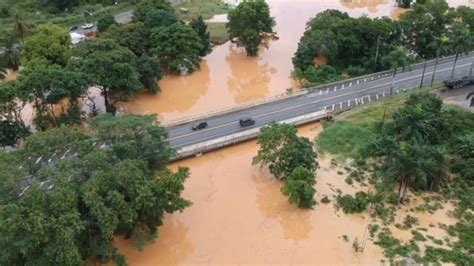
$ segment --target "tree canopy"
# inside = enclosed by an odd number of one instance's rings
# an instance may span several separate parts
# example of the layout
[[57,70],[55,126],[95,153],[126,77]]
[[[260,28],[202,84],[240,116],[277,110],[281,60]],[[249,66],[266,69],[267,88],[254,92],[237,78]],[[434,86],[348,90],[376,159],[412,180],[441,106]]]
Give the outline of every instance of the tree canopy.
[[272,27],[276,24],[274,20],[270,15],[269,5],[263,0],[250,0],[241,2],[235,9],[230,11],[228,15],[229,22],[226,25],[231,40],[235,41],[237,45],[245,48],[248,56],[257,56],[260,45],[265,37],[274,33]]
[[41,25],[36,28],[35,34],[27,38],[22,52],[22,56],[23,64],[26,65],[33,61],[41,60],[50,65],[55,64],[65,66],[67,63],[71,55],[71,41],[69,33],[65,28],[50,23]]
[[[191,203],[181,197],[185,180],[189,173],[187,169],[181,168],[174,172],[165,168],[172,151],[163,140],[167,132],[156,123],[156,116],[141,117],[129,115],[122,117],[102,116],[92,122],[93,132],[86,134],[77,129],[63,127],[46,132],[40,132],[28,138],[22,148],[15,152],[7,153],[0,151],[0,165],[9,171],[0,173],[0,191],[5,192],[0,195],[0,246],[2,250],[0,264],[5,265],[30,264],[35,265],[55,264],[68,265],[78,265],[90,260],[102,263],[112,260],[121,265],[125,261],[112,244],[113,238],[121,235],[132,239],[135,247],[141,249],[156,238],[157,229],[163,222],[163,214],[181,211]],[[20,187],[27,180],[33,184],[26,191]]]

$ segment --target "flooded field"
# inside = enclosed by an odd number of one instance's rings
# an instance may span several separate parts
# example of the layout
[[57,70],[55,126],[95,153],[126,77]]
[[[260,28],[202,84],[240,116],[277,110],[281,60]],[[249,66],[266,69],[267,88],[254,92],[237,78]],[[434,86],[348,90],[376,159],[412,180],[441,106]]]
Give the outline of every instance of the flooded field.
[[[304,31],[307,21],[318,13],[327,9],[336,9],[346,12],[355,17],[366,15],[370,17],[388,16],[396,19],[404,10],[396,7],[395,0],[269,0],[271,15],[275,18],[276,24],[275,30],[280,40],[270,42],[268,49],[263,49],[257,58],[248,58],[243,51],[229,42],[214,48],[213,52],[204,58],[200,70],[188,76],[169,76],[160,81],[160,85],[162,92],[155,95],[145,94],[138,95],[122,106],[124,110],[132,113],[143,114],[157,113],[163,121],[206,112],[282,93],[288,88],[295,87],[290,77],[293,67],[291,59],[297,48],[297,44]],[[449,1],[452,6],[471,4],[468,0]],[[219,15],[210,21],[225,21],[225,16]]]

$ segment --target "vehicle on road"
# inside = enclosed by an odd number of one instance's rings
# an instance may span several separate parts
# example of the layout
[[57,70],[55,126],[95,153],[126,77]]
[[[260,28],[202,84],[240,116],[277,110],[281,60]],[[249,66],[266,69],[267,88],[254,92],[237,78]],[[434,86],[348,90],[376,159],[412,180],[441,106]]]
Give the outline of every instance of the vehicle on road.
[[208,127],[208,123],[206,122],[201,122],[199,123],[198,123],[193,126],[192,125],[192,130],[196,131],[199,130],[203,129]]
[[444,85],[445,85],[445,89],[449,90],[458,89],[469,85],[474,84],[474,76],[465,76],[465,77],[453,79],[451,79],[443,81]]
[[81,27],[83,30],[91,29],[95,26],[93,25],[95,24],[90,23],[86,24]]
[[74,31],[78,29],[78,26],[74,26],[76,25],[72,26],[69,28],[69,31]]
[[251,118],[243,118],[245,119],[241,119],[240,118],[239,123],[241,127],[246,127],[251,126],[255,124],[255,120]]

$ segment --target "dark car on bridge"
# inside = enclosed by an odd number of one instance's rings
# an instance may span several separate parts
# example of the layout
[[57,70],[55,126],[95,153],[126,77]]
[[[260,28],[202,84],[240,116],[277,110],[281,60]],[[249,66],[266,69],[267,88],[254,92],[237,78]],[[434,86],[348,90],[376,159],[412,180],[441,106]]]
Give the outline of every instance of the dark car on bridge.
[[206,122],[202,122],[195,124],[192,128],[192,130],[196,131],[199,130],[203,129],[208,127],[208,123]]
[[245,119],[241,119],[240,118],[239,123],[241,127],[246,127],[251,126],[255,124],[255,120],[251,118],[243,118]]

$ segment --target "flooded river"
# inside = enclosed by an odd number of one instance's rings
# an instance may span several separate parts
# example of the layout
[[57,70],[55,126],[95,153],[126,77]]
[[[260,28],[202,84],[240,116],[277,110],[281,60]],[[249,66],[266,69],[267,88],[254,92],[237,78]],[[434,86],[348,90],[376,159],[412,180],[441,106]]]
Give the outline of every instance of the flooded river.
[[[319,203],[314,210],[304,211],[290,205],[280,191],[281,183],[273,178],[267,170],[251,165],[252,158],[257,152],[258,146],[254,140],[239,145],[175,163],[169,167],[188,166],[192,173],[186,184],[184,197],[192,201],[193,205],[181,213],[166,216],[163,226],[159,228],[157,241],[142,252],[132,249],[130,241],[117,238],[116,245],[125,256],[130,265],[260,264],[378,264],[383,258],[382,250],[368,240],[363,253],[355,253],[351,245],[356,238],[361,242],[371,221],[367,213],[352,215],[346,215],[335,210],[333,203],[327,204]],[[141,94],[122,106],[129,112],[140,114],[158,113],[162,120],[169,120],[222,108],[285,92],[287,88],[295,86],[290,77],[292,69],[291,60],[307,21],[317,13],[327,9],[338,9],[356,17],[366,14],[370,17],[385,16],[397,17],[403,10],[396,8],[393,0],[361,0],[357,1],[301,0],[273,1],[268,1],[276,21],[276,31],[280,39],[271,43],[257,58],[248,58],[242,50],[229,43],[217,47],[203,60],[200,70],[186,77],[170,76],[160,81],[161,93],[155,95]],[[332,199],[338,188],[345,193],[354,193],[368,188],[348,185],[344,182],[344,176],[337,173],[340,169],[331,166],[330,157],[318,158],[321,167],[317,172],[317,202],[325,195]],[[424,214],[420,217],[420,226],[426,227],[441,220],[451,225],[452,220],[447,221],[444,209],[434,215]],[[322,130],[320,123],[299,128],[300,134],[312,138]],[[391,228],[396,236],[406,242],[409,238],[409,233]],[[450,1],[453,6],[468,4],[470,0]],[[433,227],[429,232],[441,238],[442,232]],[[408,210],[403,209],[401,214],[396,217],[397,222],[401,221]],[[214,21],[220,21],[226,17],[218,16]],[[343,235],[347,235],[348,241],[343,240]]]
[[[367,215],[345,215],[335,210],[332,204],[318,204],[314,210],[301,210],[287,202],[280,190],[281,183],[271,176],[267,170],[251,165],[252,158],[257,152],[258,147],[255,140],[243,144],[214,152],[200,157],[175,163],[170,167],[186,166],[191,169],[191,177],[186,182],[184,197],[192,201],[193,205],[182,213],[167,216],[163,225],[159,230],[157,242],[146,248],[143,253],[133,250],[129,241],[118,240],[117,245],[131,265],[181,264],[211,264],[215,265],[232,264],[293,264],[310,263],[343,264],[356,263],[371,264],[378,263],[382,257],[381,250],[368,241],[364,254],[353,252],[352,243],[356,236],[361,242],[369,219]],[[332,196],[337,188],[347,193],[353,193],[361,188],[347,185],[344,181],[344,176],[337,174],[337,169],[330,166],[330,158],[319,158],[321,167],[317,172],[317,201],[324,195]],[[312,138],[322,130],[320,123],[299,128],[300,134]],[[343,240],[341,235],[347,235],[349,242]]]
[[[297,44],[304,31],[307,21],[321,11],[328,9],[337,9],[348,13],[356,18],[365,14],[371,17],[387,16],[396,18],[404,11],[396,7],[395,0],[270,0],[271,14],[275,19],[276,25],[275,30],[280,39],[270,43],[268,49],[263,49],[257,58],[250,58],[240,49],[229,43],[214,48],[213,52],[204,58],[201,64],[201,69],[191,75],[182,77],[174,76],[167,77],[160,81],[160,85],[162,92],[155,95],[145,94],[138,95],[122,106],[128,112],[140,114],[157,113],[163,121],[215,110],[285,92],[287,88],[295,87],[290,77],[293,68],[291,59],[297,48]],[[452,6],[463,4],[470,4],[469,0],[449,1]],[[219,15],[213,21],[222,21],[226,17]]]

